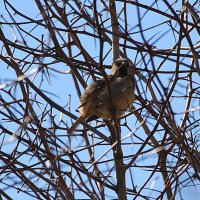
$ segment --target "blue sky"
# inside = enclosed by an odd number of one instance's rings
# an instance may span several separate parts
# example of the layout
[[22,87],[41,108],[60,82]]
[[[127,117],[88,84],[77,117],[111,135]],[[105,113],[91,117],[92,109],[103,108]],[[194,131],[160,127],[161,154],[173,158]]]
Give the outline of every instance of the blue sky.
[[[70,104],[72,112],[78,117],[76,110],[79,104],[79,99],[72,81],[72,78],[67,65],[63,63],[57,63],[49,67],[66,73],[56,73],[50,70],[51,80],[41,74],[34,74],[29,76],[29,79],[33,81],[35,85],[39,85],[42,77],[44,79],[42,86],[43,92],[50,98],[58,104],[68,109]],[[34,1],[15,0],[10,1],[13,6],[20,10],[31,18],[39,20],[41,16]],[[80,40],[81,42],[90,54],[98,62],[100,49],[98,41],[94,41],[90,37],[80,36]],[[139,28],[137,27],[136,10],[134,5],[128,9],[128,21],[130,25],[128,28],[133,31],[133,39],[143,43],[141,36],[138,32]],[[144,31],[144,34],[149,43],[153,45],[158,38],[169,30],[169,25],[165,22],[162,26],[156,27],[150,31]],[[5,63],[1,62],[0,73],[1,74],[0,79],[1,83],[5,83],[9,85],[3,89],[8,90],[10,87],[10,82],[16,81],[16,76],[13,70],[5,65]],[[154,25],[167,21],[167,18],[161,16],[151,12],[143,17],[143,29],[147,29]],[[182,114],[185,108],[186,99],[182,98],[182,99],[174,97],[171,101],[175,113],[177,113],[176,118],[178,124],[181,122]],[[34,37],[41,38],[44,34],[44,39],[49,46],[52,46],[52,44],[47,30],[41,27],[34,27],[32,24],[24,25],[28,31],[33,29]],[[173,34],[170,32],[155,43],[155,48],[160,49],[166,49],[171,48],[175,41]],[[143,169],[136,168],[138,169],[133,171],[133,176],[138,187],[140,187],[148,177],[150,173]],[[200,198],[199,187],[198,186],[194,187],[192,186],[184,189],[184,199],[191,199],[196,200]],[[7,38],[14,42],[15,38],[15,33],[20,44],[21,39],[15,27],[6,25],[2,25],[3,31]],[[140,135],[141,138],[145,140],[146,136],[143,130],[139,128],[141,124],[133,117],[128,120],[132,130],[134,130],[136,135]],[[136,165],[148,165],[155,164],[157,158],[157,154],[146,154],[144,159],[136,160]],[[140,56],[136,56],[136,51],[131,48],[127,50],[128,56],[137,66],[139,68],[144,69]],[[154,183],[154,179],[156,181],[154,189],[158,189],[162,186],[163,182],[160,174],[156,174],[154,178],[147,185],[147,187],[151,187]],[[16,140],[10,143],[10,137],[5,138],[8,142],[3,146],[3,150],[8,153],[11,153],[17,142]],[[130,155],[135,153],[140,146],[141,145],[126,145],[124,148],[125,155]],[[6,191],[16,200],[24,198],[28,199],[32,199],[21,192],[17,193],[11,189]],[[99,145],[95,150],[95,157],[96,159],[109,149],[108,145],[103,147]],[[161,68],[162,71],[171,71],[175,70],[175,63],[168,61]],[[16,132],[19,127],[14,123],[4,123],[0,115],[0,122],[10,130]],[[62,117],[64,121],[70,125],[71,121],[68,116],[63,116],[60,112],[53,110],[56,116],[56,122]],[[165,87],[169,87],[172,74],[165,75],[162,75],[162,82]],[[38,46],[37,42],[29,37],[24,35],[27,41],[28,46],[35,48]],[[0,7],[3,8],[0,14],[9,21],[10,19],[6,12],[3,3],[0,1]],[[177,87],[178,91],[175,95],[179,92],[185,93],[186,82],[184,80],[179,82],[183,86]],[[162,58],[154,58],[154,62],[155,66],[148,65],[152,70],[154,66],[156,69],[162,61]],[[31,62],[31,57],[25,58],[26,54],[16,51],[14,56],[23,58]],[[109,53],[107,58],[105,59],[104,64],[109,65],[112,63],[112,53]],[[79,148],[79,146],[83,142],[74,139],[72,145],[73,149]],[[126,142],[134,141],[134,143],[141,142],[135,136],[127,138]],[[122,137],[126,137],[131,132],[127,128],[123,127]],[[28,157],[23,157],[21,161],[32,163],[36,162],[34,159],[32,160]],[[87,155],[84,151],[79,153],[84,162],[88,159]],[[111,158],[113,153],[109,152],[100,160],[105,160]],[[110,50],[110,46],[106,43],[103,50],[104,55]],[[48,63],[52,61],[51,58],[45,57],[41,59],[43,63]],[[21,98],[21,94],[19,88],[17,88],[15,94],[17,98]],[[194,31],[193,38],[194,43],[198,41],[198,36]],[[165,10],[165,5],[159,1],[158,3],[162,10]],[[13,15],[16,20],[20,22],[22,19],[17,15]],[[142,89],[141,82],[137,76],[138,87]],[[101,131],[107,135],[110,133],[103,127]],[[9,100],[9,98],[5,93],[0,91],[0,94]],[[190,59],[185,58],[184,63],[190,64]],[[127,174],[127,186],[130,182],[130,176]],[[199,75],[194,74],[194,79],[199,80]],[[179,67],[185,70],[189,68],[182,65]],[[44,187],[42,180],[37,182],[43,187]],[[48,121],[42,125],[48,127],[49,125]],[[188,46],[188,44],[183,40],[183,46]],[[157,134],[156,137],[161,139],[162,135]],[[197,106],[197,102],[193,102],[193,107]],[[45,102],[41,99],[44,104],[40,106],[45,108]],[[145,10],[141,10],[141,15],[147,11]],[[79,52],[75,48],[72,53]],[[29,74],[31,70],[30,68],[25,74]],[[180,74],[183,78],[188,74]],[[175,6],[179,9],[180,2]],[[34,65],[32,68],[37,69],[38,66]],[[147,98],[151,98],[147,91]],[[163,97],[158,94],[159,100]],[[63,135],[66,133],[61,131],[60,134]],[[119,9],[122,4],[118,3]],[[90,78],[88,82],[89,84],[92,80]],[[40,113],[39,105],[38,107],[38,113]],[[101,166],[107,168],[109,165]],[[111,195],[115,196],[115,193],[110,193]],[[109,21],[106,26],[110,26]],[[35,92],[31,90],[33,96]],[[153,125],[148,126],[153,129]],[[27,173],[27,177],[32,175]],[[181,178],[186,178],[186,174]],[[0,185],[0,187],[5,188],[5,186]],[[149,194],[148,189],[145,194]],[[82,192],[79,197],[83,197]],[[137,103],[133,104],[138,107]],[[4,21],[2,17],[0,21]],[[91,125],[95,125],[94,121]],[[152,191],[152,196],[155,195]],[[177,200],[182,198],[177,197]],[[155,1],[148,1],[150,3]],[[109,17],[105,15],[104,18]],[[132,45],[129,41],[128,44]],[[150,119],[149,124],[152,122]],[[67,143],[66,139],[63,140]],[[156,93],[156,87],[154,87]],[[153,37],[156,33],[157,35]]]

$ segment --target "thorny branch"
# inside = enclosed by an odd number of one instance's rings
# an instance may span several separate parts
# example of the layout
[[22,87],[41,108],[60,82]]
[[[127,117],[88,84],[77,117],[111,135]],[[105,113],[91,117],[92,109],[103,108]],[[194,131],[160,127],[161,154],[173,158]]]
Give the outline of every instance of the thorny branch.
[[[199,131],[200,123],[199,115],[200,111],[199,100],[200,96],[199,69],[200,50],[199,37],[200,33],[199,0],[189,1],[126,1],[101,1],[78,0],[68,1],[38,0],[32,1],[31,12],[18,5],[14,6],[10,0],[3,0],[0,22],[1,65],[0,94],[0,156],[1,160],[0,171],[0,198],[13,199],[13,190],[27,198],[40,199],[77,199],[81,198],[92,199],[135,199],[139,198],[148,199],[176,199],[187,194],[187,187],[192,191],[199,189],[200,157],[199,153],[200,139]],[[134,68],[136,83],[136,100],[128,112],[118,121],[103,121],[99,119],[90,123],[83,122],[76,130],[70,138],[67,134],[67,130],[79,115],[76,111],[81,93],[90,81],[95,81],[102,77],[106,78],[110,70],[112,61],[120,56],[129,58]]]

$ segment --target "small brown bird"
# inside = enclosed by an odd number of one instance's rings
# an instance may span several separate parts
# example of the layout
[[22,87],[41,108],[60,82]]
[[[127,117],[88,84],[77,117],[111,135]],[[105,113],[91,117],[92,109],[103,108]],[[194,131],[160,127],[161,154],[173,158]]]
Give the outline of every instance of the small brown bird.
[[133,75],[133,70],[129,63],[128,59],[120,58],[114,61],[112,66],[111,73],[107,78],[107,82],[103,79],[98,80],[97,82],[93,82],[92,84],[88,85],[81,97],[80,102],[79,110],[80,116],[72,126],[68,129],[68,133],[70,136],[79,123],[85,120],[90,121],[98,118],[107,119],[120,118],[133,102],[134,100],[134,93],[135,83]]

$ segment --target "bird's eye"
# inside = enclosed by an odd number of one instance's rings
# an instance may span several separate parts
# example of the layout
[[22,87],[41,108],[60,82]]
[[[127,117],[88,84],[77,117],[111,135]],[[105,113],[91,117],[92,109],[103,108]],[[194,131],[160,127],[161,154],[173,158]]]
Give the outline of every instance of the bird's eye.
[[116,61],[116,65],[120,66],[121,62],[122,61],[117,60],[119,61]]

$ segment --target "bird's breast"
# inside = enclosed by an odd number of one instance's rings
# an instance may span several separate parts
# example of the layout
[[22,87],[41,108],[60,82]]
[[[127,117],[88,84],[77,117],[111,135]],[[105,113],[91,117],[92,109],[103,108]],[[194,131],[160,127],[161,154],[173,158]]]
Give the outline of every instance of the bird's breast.
[[99,113],[100,117],[106,119],[114,118],[113,117],[113,113],[115,112],[116,117],[120,117],[130,106],[133,103],[134,99],[134,85],[132,80],[131,77],[124,77],[126,78],[117,77],[116,79],[111,82],[110,83],[109,88],[110,86],[110,95],[108,92],[107,88],[99,94],[99,96],[100,102],[98,107],[97,108],[97,113]]
[[114,117],[114,116],[119,117],[128,109],[133,102],[134,100],[134,85],[131,77],[129,76],[125,76],[127,77],[116,77],[110,80],[109,82],[109,86],[107,88],[106,84],[100,87],[95,83],[91,84],[90,86],[86,88],[86,90],[83,95],[82,94],[81,101],[82,105],[79,110],[82,115],[89,118],[90,117],[95,115],[103,119],[110,119]]

